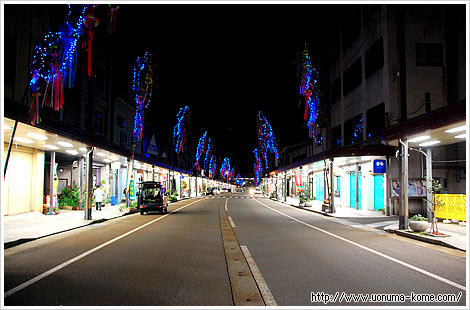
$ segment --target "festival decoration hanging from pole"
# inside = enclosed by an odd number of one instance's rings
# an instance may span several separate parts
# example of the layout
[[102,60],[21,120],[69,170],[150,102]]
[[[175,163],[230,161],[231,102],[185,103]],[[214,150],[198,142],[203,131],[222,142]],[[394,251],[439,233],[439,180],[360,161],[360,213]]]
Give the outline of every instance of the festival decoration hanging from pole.
[[49,31],[42,43],[34,48],[30,75],[31,73],[30,87],[33,98],[29,112],[29,122],[34,125],[40,122],[39,109],[39,99],[42,81],[46,85],[44,91],[44,95],[41,106],[52,107],[57,111],[63,109],[64,102],[63,87],[73,87],[74,83],[76,67],[77,47],[77,43],[83,33],[83,25],[86,13],[88,9],[88,5],[74,6],[68,5],[68,14],[65,23],[59,27],[59,31],[55,32]]
[[204,133],[199,140],[199,141],[196,152],[196,156],[195,161],[196,159],[195,166],[196,170],[199,171],[201,170],[200,163],[201,158],[205,152],[207,144],[206,135],[207,137],[207,131],[204,132]]
[[231,167],[230,166],[229,158],[227,157],[225,157],[222,163],[220,171],[220,174],[225,181],[228,177],[230,172]]
[[209,171],[209,178],[215,179],[216,167],[216,159],[214,155],[211,156]]
[[255,158],[254,168],[254,172],[255,178],[254,176],[255,185],[258,186],[263,169],[259,152],[257,148],[255,148],[253,154],[254,152]]
[[120,5],[108,4],[110,11],[109,16],[110,14],[110,19],[108,27],[108,32],[111,36],[115,31],[116,21],[116,17],[117,13],[115,12],[119,9]]
[[204,168],[207,172],[210,169],[209,165],[210,157],[211,159],[212,147],[212,139],[210,138],[208,138],[206,151],[205,154],[204,164]]
[[236,176],[236,184],[241,187],[243,186],[243,180],[239,172]]
[[259,111],[257,120],[258,134],[258,145],[259,155],[265,164],[266,170],[268,167],[268,162],[267,153],[268,151],[274,155],[276,159],[279,158],[276,140],[273,133],[271,126],[264,116],[261,111]]
[[189,122],[189,114],[190,114],[188,106],[184,106],[186,107],[180,109],[177,115],[177,122],[173,130],[173,141],[174,149],[176,153],[184,153],[184,146],[186,143],[186,128]]
[[143,131],[144,113],[143,109],[147,108],[151,100],[152,95],[153,83],[153,74],[151,61],[151,57],[150,52],[146,51],[143,57],[138,57],[136,61],[134,66],[132,90],[133,90],[135,95],[136,109],[133,133],[133,144],[142,138]]
[[82,43],[86,50],[88,54],[87,71],[89,77],[91,77],[92,73],[92,48],[94,29],[95,28],[97,27],[99,23],[99,19],[95,16],[95,7],[98,5],[91,5],[88,10],[88,14],[84,22],[85,28],[86,26],[87,36],[87,41]]
[[312,66],[308,49],[306,43],[303,53],[303,67],[301,80],[300,93],[304,98],[305,104],[304,119],[306,123],[309,130],[309,135],[311,139],[314,135],[314,125],[317,119],[318,115],[319,98],[318,81],[318,70]]

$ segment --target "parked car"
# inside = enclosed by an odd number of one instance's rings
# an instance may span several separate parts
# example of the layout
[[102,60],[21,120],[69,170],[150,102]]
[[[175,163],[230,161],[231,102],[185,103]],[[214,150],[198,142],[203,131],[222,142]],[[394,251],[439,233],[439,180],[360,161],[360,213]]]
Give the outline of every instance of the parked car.
[[260,188],[258,187],[254,188],[251,188],[249,191],[251,195],[258,194],[262,194],[262,192]]
[[168,199],[167,194],[161,183],[161,182],[148,181],[140,183],[140,189],[138,193],[138,210],[142,216],[145,212],[148,213],[152,211],[160,211],[164,214],[168,213],[167,206],[168,208]]
[[206,189],[206,195],[217,195],[218,193],[218,191],[216,187],[210,187]]

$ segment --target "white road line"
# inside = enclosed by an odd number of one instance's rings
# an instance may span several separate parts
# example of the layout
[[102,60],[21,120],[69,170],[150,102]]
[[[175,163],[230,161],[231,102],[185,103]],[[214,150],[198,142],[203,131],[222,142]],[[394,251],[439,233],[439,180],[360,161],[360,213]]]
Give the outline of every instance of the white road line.
[[286,214],[273,208],[266,205],[255,199],[254,200],[258,203],[272,210],[273,211],[285,216],[299,223],[319,231],[338,239],[346,242],[377,255],[401,265],[433,278],[462,290],[466,292],[466,287],[447,279],[412,265],[372,249],[332,233],[317,227],[304,222]]
[[250,252],[246,246],[240,245],[241,249],[244,255],[249,266],[260,291],[266,306],[277,306],[277,304],[263,277],[254,260]]
[[193,204],[203,200],[204,199],[200,199],[179,208],[171,212],[156,219],[125,233],[106,242],[77,256],[37,276],[11,289],[4,293],[4,298],[6,298],[25,288],[67,266],[113,243],[127,236],[168,216],[175,212],[185,208]]
[[227,203],[228,199],[226,199],[225,204],[225,212],[229,212],[228,211]]
[[233,221],[231,217],[229,216],[228,215],[228,219],[232,227],[235,228],[236,226]]

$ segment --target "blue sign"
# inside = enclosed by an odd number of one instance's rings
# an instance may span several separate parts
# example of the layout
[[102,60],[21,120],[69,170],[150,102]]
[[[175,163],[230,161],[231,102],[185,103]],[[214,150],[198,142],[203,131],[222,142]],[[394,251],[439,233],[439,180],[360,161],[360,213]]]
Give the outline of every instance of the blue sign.
[[384,173],[386,173],[386,160],[374,160],[373,163],[373,173],[379,174]]

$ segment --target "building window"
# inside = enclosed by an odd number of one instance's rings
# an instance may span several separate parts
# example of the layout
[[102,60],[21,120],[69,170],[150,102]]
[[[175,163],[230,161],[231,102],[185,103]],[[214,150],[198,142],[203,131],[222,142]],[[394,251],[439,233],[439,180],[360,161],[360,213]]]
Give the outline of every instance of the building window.
[[333,148],[336,149],[340,149],[342,146],[342,138],[341,125],[337,125],[339,126],[335,126],[332,130],[332,138]]
[[384,59],[383,38],[381,38],[373,44],[365,53],[365,74],[366,78],[368,77],[383,67],[384,61]]
[[117,117],[117,124],[119,128],[125,128],[126,126],[126,121],[124,117],[118,116]]
[[362,69],[361,58],[358,58],[343,74],[343,96],[347,94],[362,83]]
[[122,130],[120,132],[120,146],[127,149],[128,147],[129,149],[129,135],[128,131]]
[[416,43],[416,66],[421,66],[442,67],[443,65],[443,43]]
[[341,99],[341,78],[339,77],[336,79],[335,79],[331,85],[331,102],[332,104]]
[[101,111],[97,110],[93,110],[93,132],[96,133],[103,135],[104,133],[104,115]]
[[360,114],[350,119],[344,123],[344,142],[345,146],[350,145],[364,141],[363,140],[363,118],[362,114]]
[[366,111],[366,129],[367,139],[375,138],[377,137],[381,137],[385,126],[385,105],[386,104],[382,103]]

